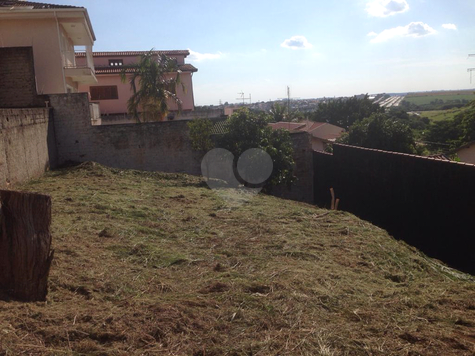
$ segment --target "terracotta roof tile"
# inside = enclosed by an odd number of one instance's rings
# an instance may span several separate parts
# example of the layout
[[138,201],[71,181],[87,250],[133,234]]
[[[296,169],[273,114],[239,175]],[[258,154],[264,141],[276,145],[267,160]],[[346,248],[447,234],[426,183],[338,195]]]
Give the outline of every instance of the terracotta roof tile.
[[[131,68],[113,66],[105,66],[103,67],[96,67],[95,70],[95,74],[120,74],[124,68],[125,68],[126,73],[133,73],[135,69]],[[178,68],[183,72],[196,72],[199,70],[190,64],[185,64],[183,65],[179,65]]]
[[270,123],[269,126],[271,126],[274,130],[281,129],[285,129],[290,131],[295,130],[299,130],[305,127],[305,123],[301,123],[285,122],[279,122],[275,123]]
[[[147,53],[150,51],[119,51],[115,52],[93,52],[93,57],[99,57],[120,56],[139,56]],[[188,50],[157,50],[159,51],[152,51],[157,54],[163,54],[167,56],[180,55],[187,56],[190,54]],[[80,52],[76,53],[76,57],[85,57],[85,52]]]
[[33,7],[33,9],[53,9],[74,8],[84,8],[82,7],[67,5],[60,5],[44,3],[36,2],[25,1],[21,1],[17,0],[18,1],[6,0],[0,0],[0,7]]
[[198,70],[197,68],[190,64],[185,64],[183,65],[179,65],[179,69],[184,72],[197,72]]
[[306,132],[314,137],[329,141],[334,141],[341,136],[344,129],[338,127],[341,131],[337,133],[335,132],[320,132],[322,128],[326,125],[331,125],[337,128],[337,126],[329,124],[324,122],[319,122],[308,121],[299,123],[285,122],[280,122],[268,124],[274,129],[286,129],[292,132]]

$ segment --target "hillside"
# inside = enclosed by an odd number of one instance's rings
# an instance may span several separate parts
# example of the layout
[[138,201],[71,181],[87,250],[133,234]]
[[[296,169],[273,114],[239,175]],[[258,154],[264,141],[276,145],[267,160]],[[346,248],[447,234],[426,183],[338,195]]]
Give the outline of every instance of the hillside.
[[475,282],[473,278],[450,269],[428,258],[413,248],[388,236],[386,232],[345,212],[323,210],[312,206],[261,195],[239,207],[229,209],[199,178],[182,175],[113,170],[90,162],[77,167],[48,173],[44,178],[26,184],[20,189],[50,194],[53,200],[53,241],[55,256],[50,276],[50,291],[47,302],[26,304],[0,301],[0,355],[207,355],[473,355],[475,351]]

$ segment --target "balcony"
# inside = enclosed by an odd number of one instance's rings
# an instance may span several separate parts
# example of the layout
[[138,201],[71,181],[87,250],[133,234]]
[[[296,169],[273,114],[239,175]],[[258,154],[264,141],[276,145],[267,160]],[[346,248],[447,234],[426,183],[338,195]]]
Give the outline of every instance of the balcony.
[[70,78],[74,81],[83,84],[94,84],[98,82],[96,77],[95,72],[92,54],[92,46],[86,46],[86,50],[76,52],[85,52],[85,62],[76,63],[74,50],[70,51],[63,51],[63,62],[65,78],[66,77]]
[[93,69],[89,67],[85,66],[66,66],[64,70],[65,77],[69,77],[74,81],[83,84],[94,84],[98,82]]

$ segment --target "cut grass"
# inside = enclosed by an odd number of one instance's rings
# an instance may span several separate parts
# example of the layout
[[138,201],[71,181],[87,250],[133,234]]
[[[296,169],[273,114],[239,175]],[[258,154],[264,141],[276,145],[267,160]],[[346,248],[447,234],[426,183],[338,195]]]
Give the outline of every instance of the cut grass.
[[428,258],[413,248],[388,236],[386,232],[347,213],[336,211],[327,212],[309,205],[260,195],[241,207],[229,208],[198,178],[184,175],[115,170],[89,163],[75,168],[48,173],[44,178],[25,184],[21,189],[51,194],[53,201],[53,221],[52,228],[55,256],[50,276],[50,291],[47,303],[0,302],[0,354],[65,355],[434,355],[472,355],[475,351],[475,283],[472,277],[450,269]]

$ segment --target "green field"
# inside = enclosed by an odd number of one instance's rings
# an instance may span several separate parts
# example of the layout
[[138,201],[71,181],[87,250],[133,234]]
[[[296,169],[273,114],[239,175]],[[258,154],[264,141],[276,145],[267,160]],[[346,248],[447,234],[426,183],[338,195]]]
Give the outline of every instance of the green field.
[[448,103],[451,101],[459,100],[461,101],[465,99],[469,101],[475,100],[475,94],[468,94],[469,92],[466,94],[440,94],[432,95],[430,94],[422,96],[422,95],[415,96],[407,95],[404,100],[413,104],[418,105],[426,105],[432,102],[437,99],[442,100],[446,103]]
[[422,116],[420,117],[426,117],[430,119],[432,121],[439,121],[447,119],[451,119],[456,115],[460,113],[465,109],[463,108],[452,108],[454,109],[443,110],[421,111],[417,112]]

